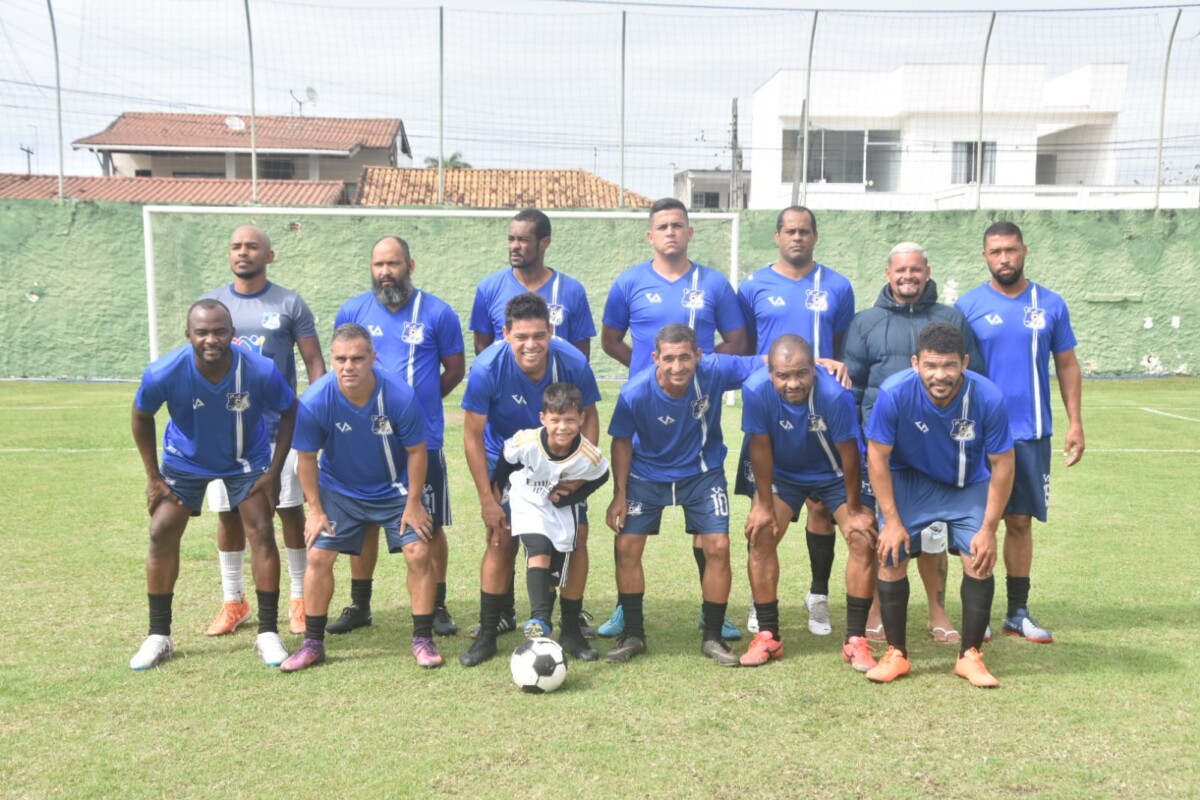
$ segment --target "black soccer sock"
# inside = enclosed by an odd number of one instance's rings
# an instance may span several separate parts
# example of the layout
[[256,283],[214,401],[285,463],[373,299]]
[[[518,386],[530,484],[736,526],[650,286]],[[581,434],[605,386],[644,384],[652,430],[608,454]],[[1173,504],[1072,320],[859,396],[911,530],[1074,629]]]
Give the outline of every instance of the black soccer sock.
[[855,597],[847,593],[846,597],[847,611],[847,640],[851,637],[864,637],[866,633],[866,625],[873,599],[872,597],[863,598]]
[[172,607],[173,593],[161,594],[148,594],[149,616],[149,626],[148,635],[159,635],[170,636],[172,621]]
[[551,582],[549,569],[545,567],[527,567],[526,580],[530,606],[530,617],[549,622],[551,613]]
[[702,605],[702,612],[704,620],[703,637],[705,641],[714,640],[718,641],[722,640],[721,633],[728,603],[718,603],[705,600]]
[[579,618],[583,608],[583,599],[573,600],[565,597],[561,597],[561,620],[560,618],[561,631],[564,636],[570,633],[580,633]]
[[413,624],[413,637],[433,638],[433,614],[416,614],[412,614]]
[[1017,577],[1007,576],[1006,580],[1007,608],[1007,616],[1011,617],[1016,614],[1019,609],[1028,609],[1028,598],[1030,590],[1030,577]]
[[256,590],[258,609],[258,633],[279,633],[277,624],[278,616],[279,591],[269,592]]
[[305,640],[309,639],[323,642],[325,638],[325,632],[328,619],[327,615],[316,616],[306,614],[306,625]]
[[903,655],[907,656],[906,639],[907,612],[910,590],[909,580],[906,576],[897,581],[878,580],[877,584],[879,593],[881,617],[889,646],[896,647]]
[[446,604],[446,599],[447,585],[445,581],[436,583],[435,598],[435,608],[444,608]]
[[503,595],[502,611],[508,615],[515,618],[515,565],[510,578],[507,590]]
[[809,593],[828,596],[829,590],[828,586],[832,570],[835,554],[835,538],[834,534],[826,535],[820,535],[806,529],[806,542],[809,555],[812,578]]
[[644,593],[618,593],[618,604],[624,608],[625,625],[624,630],[624,636],[634,636],[644,640],[646,636],[644,627],[643,606]]
[[355,579],[351,578],[351,603],[365,613],[370,611],[373,587],[373,579]]
[[505,594],[492,594],[481,591],[480,596],[480,626],[478,637],[484,637],[489,638],[494,642],[497,635],[497,627],[505,601]]
[[776,640],[780,640],[779,631],[779,623],[778,600],[765,603],[755,602],[754,606],[759,626],[759,630],[770,632]]
[[960,654],[972,648],[978,649],[982,647],[985,632],[989,622],[994,597],[995,585],[994,575],[982,580],[972,578],[964,574],[960,589],[960,596],[962,608],[962,636]]
[[706,567],[706,557],[702,547],[693,547],[693,554],[698,570],[699,578],[702,585]]

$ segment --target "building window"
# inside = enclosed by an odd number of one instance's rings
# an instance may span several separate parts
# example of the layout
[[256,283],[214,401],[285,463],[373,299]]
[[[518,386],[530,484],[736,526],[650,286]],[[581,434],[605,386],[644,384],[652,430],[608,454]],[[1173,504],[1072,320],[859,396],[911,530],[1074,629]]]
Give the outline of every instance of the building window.
[[137,177],[152,177],[152,169],[136,169],[134,176]]
[[[862,184],[873,190],[882,191],[893,190],[898,182],[900,143],[900,132],[896,130],[835,130],[815,129],[810,132],[807,166],[808,183]],[[782,181],[789,183],[796,179],[799,152],[804,143],[798,130],[783,130]]]
[[[952,168],[951,183],[958,184],[972,184],[977,182],[976,169],[977,142],[954,142],[952,150]],[[996,143],[984,141],[982,164],[983,184],[995,184],[995,167]]]
[[719,192],[693,192],[691,206],[692,210],[715,209],[720,209],[720,196]]
[[187,171],[173,171],[171,175],[175,178],[212,178],[225,179],[225,172]]
[[277,180],[292,180],[295,176],[294,162],[292,158],[260,158],[260,165],[259,174],[262,179]]

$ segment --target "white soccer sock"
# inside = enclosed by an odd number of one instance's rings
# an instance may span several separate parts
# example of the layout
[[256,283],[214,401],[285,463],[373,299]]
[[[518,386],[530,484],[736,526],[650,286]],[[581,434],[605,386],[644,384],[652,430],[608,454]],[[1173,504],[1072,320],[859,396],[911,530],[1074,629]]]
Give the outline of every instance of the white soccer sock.
[[222,586],[225,602],[234,602],[241,601],[244,597],[244,549],[236,551],[218,551]]
[[303,583],[307,567],[307,550],[303,548],[289,548],[285,547],[291,584],[291,598],[300,599],[304,597]]

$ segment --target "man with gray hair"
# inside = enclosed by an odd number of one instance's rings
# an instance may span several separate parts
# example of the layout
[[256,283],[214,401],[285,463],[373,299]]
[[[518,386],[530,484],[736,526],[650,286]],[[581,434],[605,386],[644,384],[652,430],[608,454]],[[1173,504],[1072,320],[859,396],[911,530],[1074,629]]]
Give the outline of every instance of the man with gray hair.
[[[873,306],[856,314],[846,334],[843,355],[855,398],[860,408],[860,421],[865,430],[882,382],[893,374],[910,368],[919,333],[932,322],[947,322],[963,332],[972,370],[982,370],[983,361],[970,326],[963,314],[951,306],[937,303],[937,284],[932,280],[927,251],[916,242],[902,242],[891,248],[885,273],[886,282]],[[944,604],[947,564],[944,529],[935,524],[922,537],[923,552],[917,563],[929,601],[929,626],[936,642],[951,644],[961,640],[946,612]],[[882,627],[876,602],[867,625],[868,638],[881,639]]]

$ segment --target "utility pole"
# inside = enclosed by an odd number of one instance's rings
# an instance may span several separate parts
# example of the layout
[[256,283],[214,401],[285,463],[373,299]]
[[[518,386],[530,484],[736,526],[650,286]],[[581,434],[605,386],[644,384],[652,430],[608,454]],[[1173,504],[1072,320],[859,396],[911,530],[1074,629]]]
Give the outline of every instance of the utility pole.
[[31,177],[32,173],[31,168],[31,157],[34,152],[32,149],[20,144],[19,149],[26,154],[27,164],[27,177]]
[[738,102],[736,96],[732,101],[731,150],[731,165],[729,199],[729,209],[734,210],[739,210],[746,207],[743,189],[742,172],[743,161],[741,149],[738,142]]

